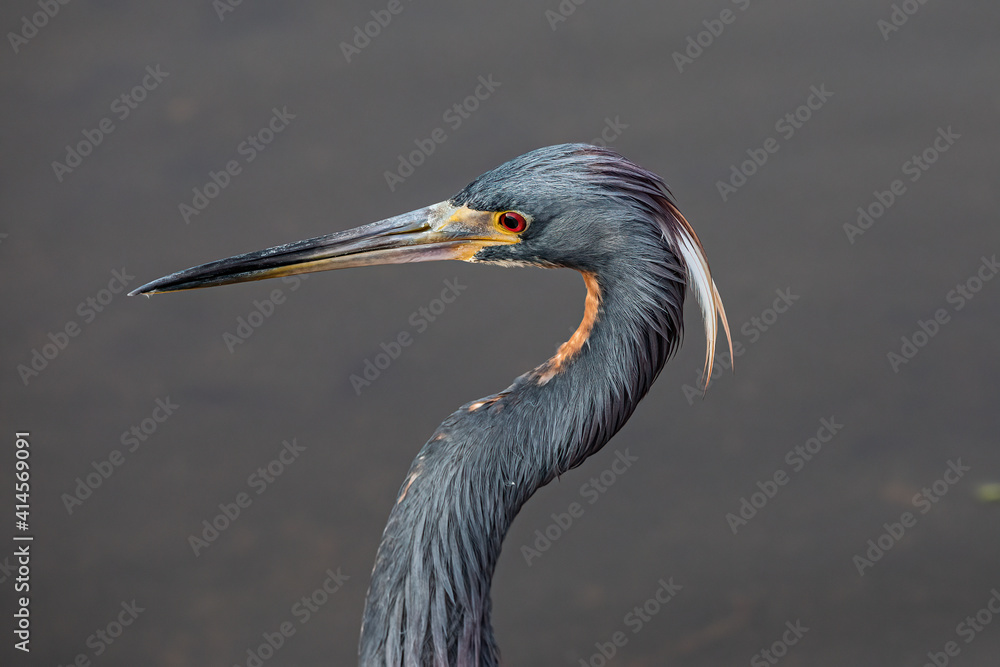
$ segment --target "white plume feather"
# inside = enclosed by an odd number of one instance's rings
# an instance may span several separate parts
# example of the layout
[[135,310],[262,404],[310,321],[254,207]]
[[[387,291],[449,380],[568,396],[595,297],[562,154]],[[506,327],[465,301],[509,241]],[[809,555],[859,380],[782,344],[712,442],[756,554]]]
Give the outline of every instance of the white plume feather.
[[671,227],[674,234],[674,242],[687,268],[690,289],[693,291],[701,309],[705,328],[707,346],[704,376],[706,388],[711,377],[715,353],[715,347],[718,331],[718,322],[720,318],[726,335],[730,352],[730,359],[734,358],[730,330],[721,297],[712,276],[704,249],[694,230],[677,208],[672,203],[668,203],[668,207],[678,224]]

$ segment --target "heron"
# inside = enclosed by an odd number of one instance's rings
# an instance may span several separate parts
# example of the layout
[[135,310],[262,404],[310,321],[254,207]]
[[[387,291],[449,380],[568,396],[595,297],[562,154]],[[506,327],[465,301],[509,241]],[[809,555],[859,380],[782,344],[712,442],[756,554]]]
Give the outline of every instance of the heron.
[[533,150],[484,173],[446,201],[360,227],[207,263],[160,278],[131,292],[146,295],[337,269],[446,259],[511,267],[567,268],[581,273],[587,290],[581,325],[552,357],[520,376],[504,391],[465,404],[443,422],[418,452],[397,494],[378,548],[366,600],[359,645],[360,666],[494,667],[501,657],[491,624],[491,582],[506,533],[523,505],[537,490],[597,453],[625,423],[682,341],[684,294],[691,288],[699,305],[706,335],[705,378],[711,376],[720,321],[733,354],[727,317],[701,242],[661,178],[610,149],[587,144],[563,144]]

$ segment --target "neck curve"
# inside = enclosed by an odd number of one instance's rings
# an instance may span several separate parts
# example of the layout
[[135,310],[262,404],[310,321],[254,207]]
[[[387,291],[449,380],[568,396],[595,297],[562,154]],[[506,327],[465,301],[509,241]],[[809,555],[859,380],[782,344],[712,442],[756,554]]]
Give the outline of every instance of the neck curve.
[[588,291],[581,328],[547,362],[516,379],[507,390],[465,405],[446,419],[414,460],[390,515],[376,559],[363,622],[360,650],[361,665],[491,667],[499,664],[499,653],[490,623],[490,584],[505,534],[521,507],[539,487],[578,465],[602,447],[627,420],[679,342],[685,282],[679,261],[667,248],[665,261],[621,261],[614,271],[583,275]]

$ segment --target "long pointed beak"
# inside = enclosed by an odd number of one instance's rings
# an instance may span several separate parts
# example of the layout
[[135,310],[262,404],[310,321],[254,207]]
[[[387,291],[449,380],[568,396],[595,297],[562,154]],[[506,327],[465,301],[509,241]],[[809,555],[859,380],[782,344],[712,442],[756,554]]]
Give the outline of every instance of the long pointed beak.
[[469,260],[483,247],[504,243],[516,243],[519,238],[502,232],[494,222],[494,214],[442,202],[431,206],[357,228],[215,261],[178,272],[153,281],[133,291],[130,295],[159,293],[208,287],[313,272],[373,265],[443,260],[448,259]]

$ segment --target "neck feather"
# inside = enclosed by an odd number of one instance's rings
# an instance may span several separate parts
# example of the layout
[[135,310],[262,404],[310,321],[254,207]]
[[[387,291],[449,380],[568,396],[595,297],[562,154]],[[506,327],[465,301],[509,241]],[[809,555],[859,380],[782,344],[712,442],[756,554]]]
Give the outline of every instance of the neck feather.
[[537,489],[600,450],[629,417],[679,342],[685,282],[680,262],[665,243],[645,258],[619,262],[612,271],[583,274],[588,291],[581,328],[547,362],[518,378],[507,390],[461,407],[442,424],[414,460],[391,513],[376,560],[366,606],[360,648],[361,665],[492,667],[500,662],[490,623],[490,584],[504,537],[519,509]]

